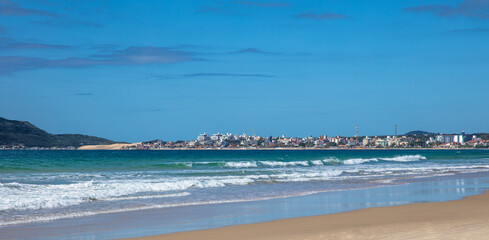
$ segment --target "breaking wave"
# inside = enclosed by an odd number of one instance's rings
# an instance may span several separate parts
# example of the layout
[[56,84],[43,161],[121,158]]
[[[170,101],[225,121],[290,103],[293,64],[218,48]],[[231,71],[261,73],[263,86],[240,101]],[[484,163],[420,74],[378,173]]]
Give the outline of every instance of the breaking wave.
[[403,155],[405,156],[400,156],[388,158],[379,158],[380,160],[387,161],[404,162],[408,162],[424,160],[428,159],[424,156],[420,155]]
[[[327,170],[323,171],[278,173],[272,174],[261,174],[241,176],[219,176],[197,177],[180,177],[153,179],[152,180],[142,179],[110,180],[95,180],[64,184],[49,184],[45,185],[20,183],[16,182],[6,183],[0,183],[0,211],[13,209],[18,210],[28,210],[58,208],[76,205],[94,201],[116,201],[142,199],[180,197],[189,195],[188,192],[174,193],[180,191],[185,191],[189,189],[198,188],[202,189],[209,188],[221,188],[219,187],[246,185],[261,182],[293,182],[319,180],[326,180],[342,174],[343,170]],[[146,193],[154,193],[151,195],[143,195]],[[133,196],[139,194],[139,196]]]
[[412,162],[417,161],[424,160],[428,159],[424,156],[420,155],[402,155],[404,156],[400,156],[385,158],[369,158],[367,159],[359,158],[344,160],[343,163],[346,164],[360,164],[370,162],[386,161],[401,162]]
[[[296,166],[301,167],[306,167],[342,164],[349,165],[359,164],[371,162],[387,161],[398,162],[411,162],[423,160],[428,159],[424,156],[420,155],[403,155],[399,156],[384,158],[355,158],[343,160],[334,157],[326,159],[320,160],[288,161],[250,161],[228,162],[202,162],[186,163],[186,166],[192,167],[203,166],[217,166],[227,168],[249,168],[270,167],[274,168],[281,167],[292,167]],[[178,164],[182,165],[181,163]]]

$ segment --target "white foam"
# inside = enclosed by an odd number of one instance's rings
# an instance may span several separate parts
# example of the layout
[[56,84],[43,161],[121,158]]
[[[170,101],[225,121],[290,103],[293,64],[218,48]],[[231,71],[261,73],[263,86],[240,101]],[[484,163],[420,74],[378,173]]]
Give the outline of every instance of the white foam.
[[301,182],[305,181],[324,180],[328,180],[333,178],[333,177],[341,175],[344,172],[341,170],[322,170],[324,171],[302,172],[286,173],[278,174],[274,174],[270,176],[273,180],[281,182]]
[[379,160],[375,158],[366,159],[358,158],[354,158],[356,159],[352,159],[344,160],[343,163],[349,165],[356,164],[360,164],[368,162],[376,162]]
[[402,155],[404,156],[399,156],[387,158],[367,158],[369,159],[360,158],[348,159],[343,161],[343,164],[351,165],[354,164],[360,164],[370,162],[376,162],[380,160],[385,161],[404,162],[412,162],[421,160],[425,160],[428,159],[424,156],[420,155]]
[[307,161],[292,161],[288,162],[274,161],[261,161],[258,163],[265,165],[265,166],[276,167],[280,167],[297,166],[309,166],[309,162]]
[[324,165],[323,161],[319,160],[315,160],[313,161],[310,162],[314,165],[321,166],[323,166]]
[[426,160],[427,158],[424,156],[417,154],[419,155],[410,155],[398,156],[390,158],[379,158],[380,160],[387,161],[405,162],[410,162],[422,160]]
[[[346,165],[332,166],[321,166],[318,160],[308,162],[304,161],[287,162],[273,161],[254,162],[250,161],[234,162],[245,166],[254,167],[250,163],[261,164],[267,162],[275,166],[316,166],[305,168],[273,168],[260,169],[260,174],[240,176],[171,176],[152,175],[152,179],[140,172],[112,173],[97,173],[94,180],[59,184],[30,184],[14,182],[0,184],[0,211],[7,210],[29,210],[59,208],[83,204],[90,204],[95,199],[105,201],[133,200],[138,199],[180,197],[187,200],[192,188],[216,188],[230,186],[244,185],[265,182],[300,182],[337,179],[360,179],[391,175],[404,175],[413,176],[420,175],[429,176],[445,174],[456,171],[472,172],[487,171],[489,165],[449,165],[433,162],[424,162],[408,164],[401,163],[407,160],[422,159],[427,159],[420,155],[407,155],[382,159],[386,161],[394,161],[400,163],[378,164],[361,164],[370,161],[378,161],[378,159],[349,159],[342,162]],[[93,176],[83,173],[74,173],[69,176],[70,182],[81,176],[84,178]],[[68,178],[68,174],[53,173],[52,175],[64,176]],[[321,160],[324,164],[332,159]],[[51,180],[51,174],[45,175]],[[352,167],[348,164],[357,164]],[[35,180],[41,177],[36,175]]]
[[228,162],[223,161],[209,162],[205,162],[183,163],[187,166],[190,167],[198,165],[216,165],[227,168],[248,168],[271,167],[297,167],[322,166],[326,164],[337,163],[342,163],[338,159],[334,158],[329,159],[320,160],[302,161],[266,161],[268,160],[262,161],[250,161]]
[[140,196],[136,196],[118,197],[109,198],[99,199],[96,200],[100,200],[111,201],[124,200],[128,200],[147,199],[164,198],[177,197],[187,196],[191,194],[188,192],[181,192],[183,193],[167,194],[150,195]]
[[258,167],[256,163],[257,162],[249,162],[244,161],[240,162],[226,162],[225,165],[226,167],[239,168],[249,168]]
[[12,209],[19,210],[56,208],[76,205],[92,201],[94,199],[103,199],[108,200],[129,195],[134,195],[147,192],[158,193],[163,193],[171,191],[181,191],[192,188],[208,188],[223,187],[227,185],[245,185],[256,181],[250,177],[226,176],[215,176],[213,177],[175,178],[169,178],[153,180],[141,179],[111,180],[88,181],[66,184],[52,184],[42,185],[36,184],[10,183],[0,184],[0,211]]
[[236,199],[216,201],[194,202],[190,202],[175,204],[163,204],[149,205],[134,207],[130,207],[115,209],[102,210],[94,211],[72,212],[45,215],[43,216],[36,216],[22,217],[12,220],[0,221],[0,226],[4,226],[37,222],[43,222],[56,220],[70,218],[83,217],[104,214],[125,212],[154,209],[176,207],[186,206],[205,205],[217,204],[246,202],[267,200],[310,195],[319,193],[324,192],[335,191],[339,190],[322,190],[320,191],[310,191],[299,193],[289,194],[277,196],[259,198],[241,199]]
[[186,196],[190,193],[185,193],[175,194],[174,191],[184,191],[194,188],[216,188],[230,186],[245,185],[260,182],[271,182],[275,181],[286,182],[292,182],[330,179],[332,177],[340,175],[344,171],[338,170],[321,170],[315,169],[314,171],[294,172],[275,174],[261,174],[241,176],[231,176],[167,177],[161,177],[157,179],[142,179],[138,178],[126,179],[101,179],[62,184],[29,184],[16,182],[0,184],[0,211],[5,210],[30,210],[59,208],[77,205],[85,203],[89,203],[95,200],[113,201],[165,197],[179,197]]
[[325,164],[339,164],[342,162],[339,159],[335,158],[327,158],[329,159],[324,159],[321,161]]

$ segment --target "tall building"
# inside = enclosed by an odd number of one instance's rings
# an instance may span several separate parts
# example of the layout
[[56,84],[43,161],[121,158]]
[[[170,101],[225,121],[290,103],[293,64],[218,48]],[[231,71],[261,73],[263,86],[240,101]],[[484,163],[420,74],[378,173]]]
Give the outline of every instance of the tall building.
[[200,134],[197,138],[197,141],[201,142],[206,141],[210,139],[208,135],[206,133],[202,133],[204,134]]

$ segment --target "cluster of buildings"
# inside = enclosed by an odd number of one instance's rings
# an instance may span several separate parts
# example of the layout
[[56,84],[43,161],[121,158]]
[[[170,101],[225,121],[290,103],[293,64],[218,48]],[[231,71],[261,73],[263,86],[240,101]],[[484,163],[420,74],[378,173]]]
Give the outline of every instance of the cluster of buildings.
[[484,140],[476,135],[466,135],[464,131],[460,134],[443,134],[437,135],[434,137],[430,137],[428,141],[430,143],[436,144],[441,147],[454,147],[458,146],[477,147],[488,147],[489,145],[488,140]]
[[250,149],[273,148],[280,149],[309,148],[313,149],[330,148],[342,149],[361,148],[452,148],[475,147],[489,147],[489,141],[480,139],[476,135],[456,134],[446,134],[434,135],[430,137],[426,136],[391,136],[373,137],[363,136],[345,137],[341,136],[329,137],[325,135],[317,137],[288,137],[284,136],[278,137],[263,137],[254,135],[240,134],[242,135],[228,133],[224,134],[218,133],[211,135],[204,133],[198,136],[195,140],[170,142],[159,140],[149,142],[145,142],[132,146],[124,148],[127,149],[218,149],[235,148]]
[[[254,135],[240,134],[242,135],[228,133],[224,134],[218,133],[210,135],[205,133],[199,135],[195,140],[185,141],[169,141],[157,140],[136,144],[128,145],[122,148],[128,150],[146,150],[169,149],[359,149],[382,148],[443,148],[447,149],[456,148],[489,148],[489,134],[472,135],[468,135],[463,132],[460,134],[418,134],[399,136],[360,136],[346,137],[342,136],[328,137],[326,134],[318,137],[286,137],[285,135],[278,137],[263,137]],[[19,145],[20,146],[0,146],[0,150],[76,150],[76,147],[67,147],[63,148],[55,147],[48,148],[44,147],[27,147]]]

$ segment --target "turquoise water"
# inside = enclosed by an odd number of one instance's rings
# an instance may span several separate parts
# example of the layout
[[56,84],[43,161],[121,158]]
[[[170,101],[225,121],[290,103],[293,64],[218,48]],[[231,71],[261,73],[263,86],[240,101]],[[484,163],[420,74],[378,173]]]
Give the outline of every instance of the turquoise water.
[[199,206],[218,203],[223,204],[310,195],[315,193],[355,189],[368,189],[373,187],[398,185],[428,177],[484,172],[489,170],[489,151],[477,150],[361,150],[310,151],[300,150],[266,151],[227,151],[177,150],[175,151],[0,151],[0,227],[14,225],[126,212],[137,210],[164,209],[179,206]]

